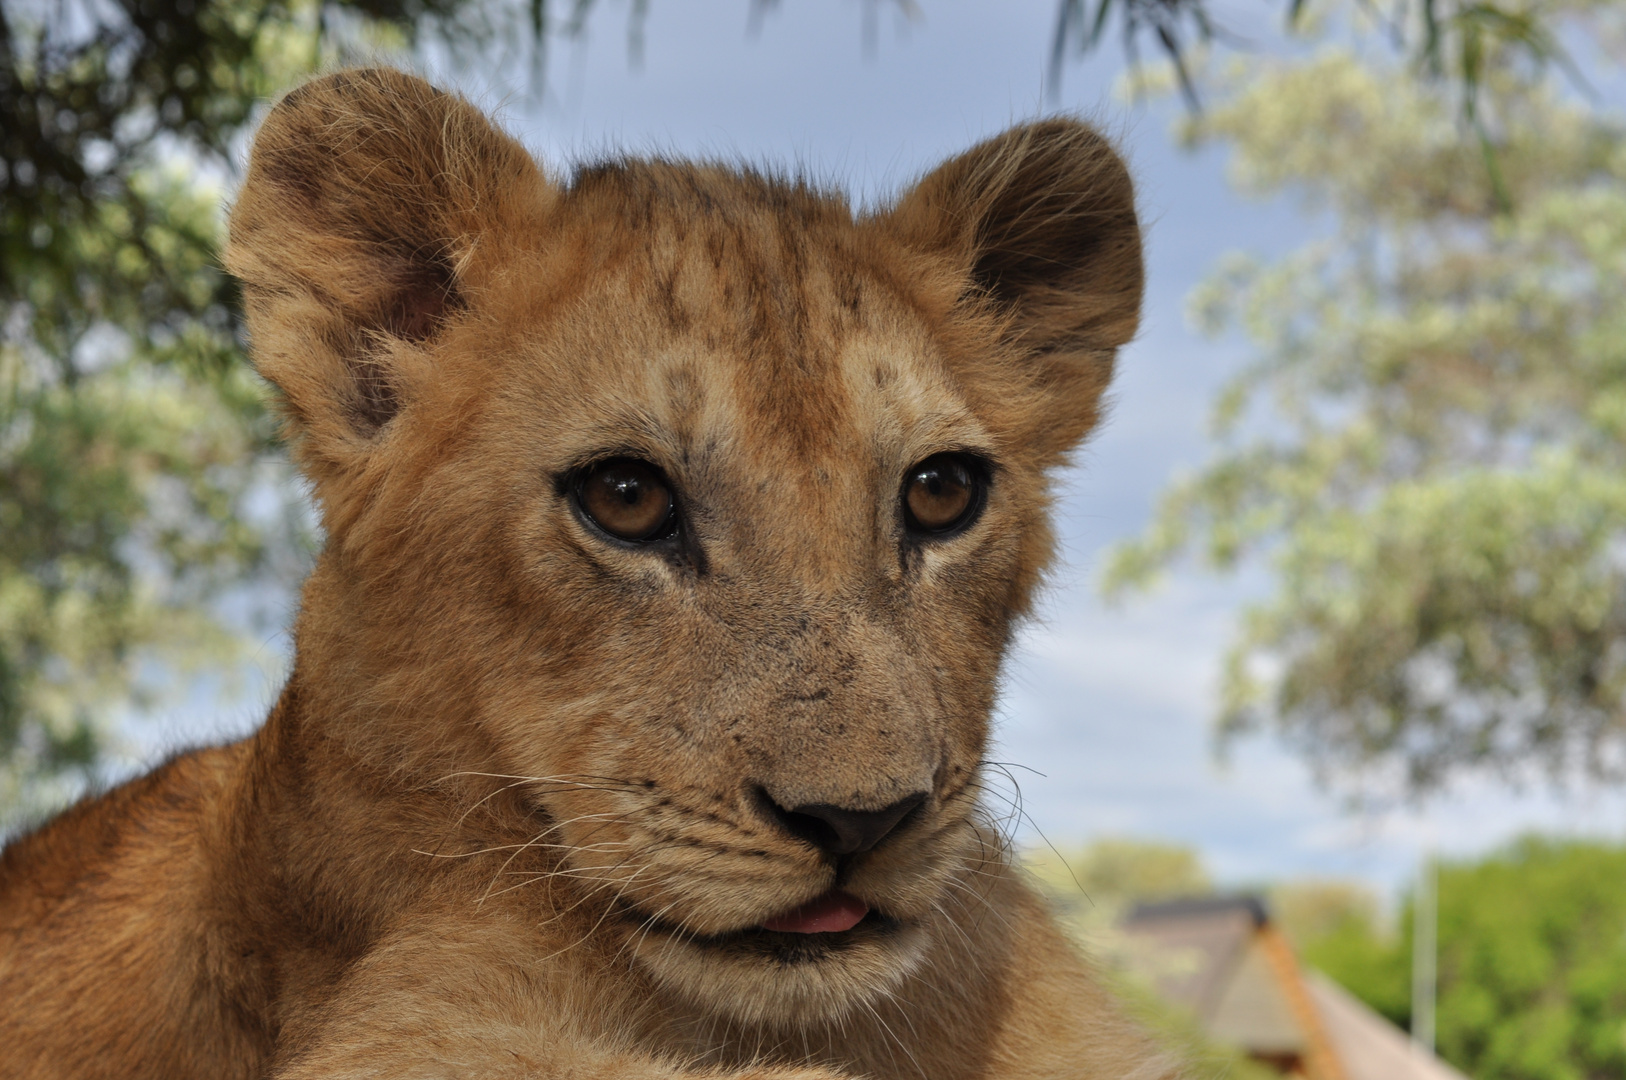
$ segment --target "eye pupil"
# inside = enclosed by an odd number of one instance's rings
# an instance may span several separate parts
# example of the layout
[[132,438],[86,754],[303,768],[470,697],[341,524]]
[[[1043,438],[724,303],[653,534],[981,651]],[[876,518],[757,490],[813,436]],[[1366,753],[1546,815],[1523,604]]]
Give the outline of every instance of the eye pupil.
[[660,471],[651,464],[633,459],[614,459],[591,467],[582,478],[578,490],[578,502],[584,514],[602,530],[620,539],[632,541],[654,541],[670,535],[675,524],[674,501],[671,489]]

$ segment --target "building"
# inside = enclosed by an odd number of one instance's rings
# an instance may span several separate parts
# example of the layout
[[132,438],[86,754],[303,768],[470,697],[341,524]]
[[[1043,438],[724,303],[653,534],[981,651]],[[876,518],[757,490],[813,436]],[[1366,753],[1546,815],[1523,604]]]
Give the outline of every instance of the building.
[[1235,1047],[1286,1076],[1314,1080],[1468,1080],[1434,1055],[1413,1045],[1406,1034],[1326,977],[1300,966],[1284,935],[1271,923],[1264,903],[1255,896],[1208,898],[1144,904],[1133,909],[1121,926],[1126,962],[1161,998],[1191,1014],[1214,1042]]

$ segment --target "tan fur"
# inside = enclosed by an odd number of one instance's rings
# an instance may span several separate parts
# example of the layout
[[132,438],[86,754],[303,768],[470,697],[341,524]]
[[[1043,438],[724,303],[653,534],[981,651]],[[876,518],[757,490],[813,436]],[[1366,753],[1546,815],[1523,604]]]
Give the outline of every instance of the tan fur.
[[[264,121],[231,223],[227,265],[243,281],[258,368],[279,391],[294,454],[320,505],[328,543],[303,593],[293,674],[264,728],[240,744],[188,754],[10,844],[0,868],[0,1073],[8,1077],[929,1077],[1171,1077],[1175,1072],[1118,1013],[1014,870],[980,808],[983,759],[1001,659],[1050,553],[1046,477],[1094,424],[1116,348],[1134,333],[1142,288],[1139,234],[1128,173],[1102,137],[1070,119],[1023,125],[952,160],[882,211],[862,215],[802,182],[698,163],[618,160],[555,181],[465,101],[393,71],[333,74],[287,96]],[[666,555],[607,542],[573,513],[563,476],[605,454],[655,461],[673,479],[693,543]],[[898,496],[906,468],[947,450],[977,451],[993,466],[985,512],[962,536],[916,545],[903,538]],[[775,825],[761,800],[878,809],[919,790],[927,802],[874,851],[833,861]],[[738,934],[839,884],[892,921],[773,954]]]

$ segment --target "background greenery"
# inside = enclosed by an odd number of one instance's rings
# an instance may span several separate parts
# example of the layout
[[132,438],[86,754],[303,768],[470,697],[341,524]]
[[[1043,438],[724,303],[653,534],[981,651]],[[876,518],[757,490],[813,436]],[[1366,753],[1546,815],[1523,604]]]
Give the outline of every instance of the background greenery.
[[[1228,662],[1219,719],[1222,736],[1271,728],[1336,780],[1422,794],[1469,770],[1515,780],[1622,779],[1626,766],[1626,321],[1626,133],[1620,116],[1557,71],[1509,50],[1487,52],[1477,93],[1485,144],[1468,137],[1449,86],[1404,78],[1395,64],[1332,39],[1303,58],[1217,67],[1218,105],[1185,125],[1186,140],[1227,146],[1236,184],[1253,193],[1293,192],[1334,227],[1331,234],[1270,265],[1238,258],[1221,267],[1190,301],[1194,317],[1214,334],[1241,333],[1255,357],[1215,402],[1211,463],[1172,485],[1148,534],[1118,550],[1106,576],[1109,593],[1139,586],[1188,553],[1223,571],[1263,564],[1272,583],[1269,597],[1248,610]],[[1622,43],[1617,5],[1553,3],[1530,9],[1571,26],[1599,49],[1594,67],[1607,78]]]
[[[1479,860],[1447,861],[1438,868],[1439,977],[1437,1043],[1440,1054],[1477,1080],[1601,1080],[1626,1074],[1626,849],[1602,844],[1531,837]],[[1410,903],[1392,931],[1356,909],[1300,937],[1304,961],[1320,968],[1402,1027],[1410,1021],[1412,926]]]
[[524,10],[450,0],[0,0],[0,459],[0,825],[60,805],[110,752],[114,716],[173,700],[200,663],[226,669],[253,624],[244,615],[259,586],[297,581],[313,541],[293,482],[277,450],[262,388],[245,361],[235,286],[217,267],[224,205],[247,132],[268,98],[324,66],[409,47],[421,34],[475,52]]
[[[1475,1080],[1612,1080],[1626,1074],[1626,846],[1528,837],[1481,858],[1445,861],[1438,866],[1438,967],[1437,1046],[1440,1055]],[[1367,888],[1344,881],[1295,881],[1244,888],[1265,897],[1273,918],[1293,942],[1302,962],[1326,973],[1404,1030],[1410,1028],[1413,921],[1410,895],[1391,912]],[[1118,838],[1059,853],[1041,849],[1030,853],[1028,862],[1075,933],[1096,955],[1114,955],[1113,925],[1136,902],[1207,895],[1215,890],[1197,852],[1175,845]],[[1165,1015],[1170,1030],[1202,1045],[1190,1028]],[[1223,1049],[1205,1048],[1211,1062],[1226,1065]],[[1157,1015],[1156,1004],[1142,998],[1143,1007]]]

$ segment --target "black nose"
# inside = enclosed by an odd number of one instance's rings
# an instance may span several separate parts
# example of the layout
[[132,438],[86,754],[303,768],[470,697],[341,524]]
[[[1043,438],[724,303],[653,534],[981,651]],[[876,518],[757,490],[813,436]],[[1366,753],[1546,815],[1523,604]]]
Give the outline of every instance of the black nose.
[[828,854],[842,856],[871,850],[926,799],[926,793],[915,793],[879,810],[853,810],[830,804],[804,804],[788,810],[769,798],[765,799],[774,817],[785,830]]

